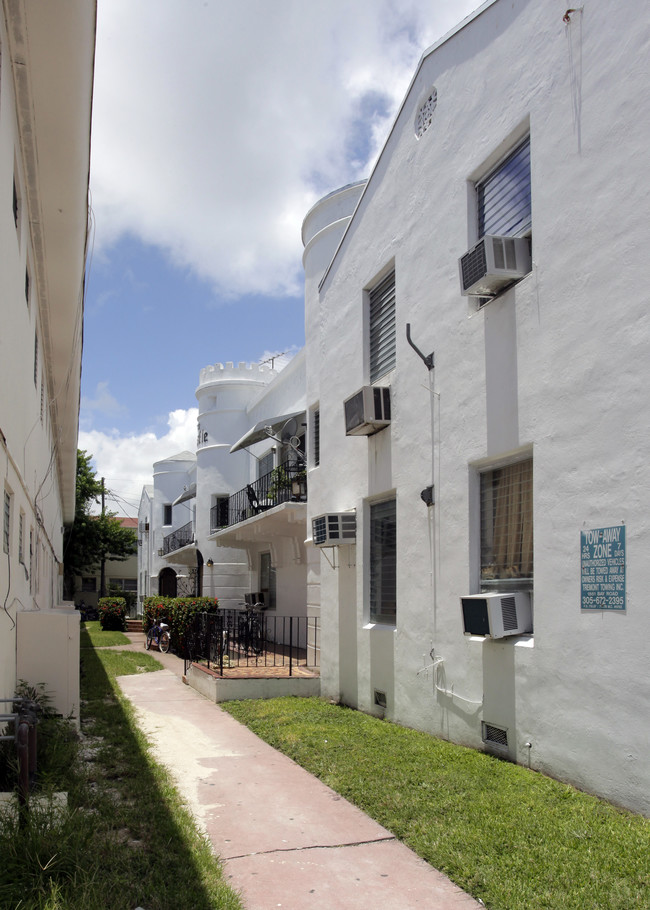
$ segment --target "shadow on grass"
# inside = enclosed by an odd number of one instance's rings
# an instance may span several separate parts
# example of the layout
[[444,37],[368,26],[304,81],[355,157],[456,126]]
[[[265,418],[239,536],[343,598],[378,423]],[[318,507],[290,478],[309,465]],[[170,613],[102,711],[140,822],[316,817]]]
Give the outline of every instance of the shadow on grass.
[[118,631],[102,630],[101,626],[99,621],[93,621],[83,622],[80,623],[80,648],[82,649],[95,647],[98,648],[120,645],[128,645],[130,642],[129,638],[122,632]]
[[34,819],[23,833],[0,824],[0,838],[6,847],[0,879],[0,906],[9,907],[78,910],[101,906],[105,910],[132,910],[140,905],[150,910],[191,907],[195,910],[234,910],[241,907],[238,897],[224,884],[221,868],[180,800],[165,771],[150,758],[146,741],[136,726],[129,706],[119,698],[115,675],[161,669],[159,664],[147,655],[131,652],[96,652],[89,647],[82,652],[82,736],[79,765],[68,769],[67,779],[59,783],[58,789],[67,789],[71,812],[60,821]]

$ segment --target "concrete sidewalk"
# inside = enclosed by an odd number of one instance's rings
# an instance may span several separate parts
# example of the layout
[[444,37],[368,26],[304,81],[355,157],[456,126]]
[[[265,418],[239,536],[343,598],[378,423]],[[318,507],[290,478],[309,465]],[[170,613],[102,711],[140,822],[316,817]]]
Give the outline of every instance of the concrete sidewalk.
[[140,726],[152,744],[157,759],[170,770],[184,799],[223,861],[230,884],[242,893],[247,910],[339,910],[371,910],[383,904],[391,910],[477,908],[481,906],[355,807],[186,685],[172,668],[157,672],[118,678],[119,686],[135,708]]

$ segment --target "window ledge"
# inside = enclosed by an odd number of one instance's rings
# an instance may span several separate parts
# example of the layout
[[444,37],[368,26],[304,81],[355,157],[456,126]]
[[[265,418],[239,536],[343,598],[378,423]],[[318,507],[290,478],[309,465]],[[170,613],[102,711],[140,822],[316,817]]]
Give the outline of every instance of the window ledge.
[[463,636],[469,641],[479,643],[493,642],[501,644],[510,644],[514,647],[527,648],[534,648],[534,633],[526,633],[526,634],[506,636],[499,638],[492,638],[488,636],[468,635]]
[[387,631],[392,632],[396,632],[397,628],[395,624],[393,623],[369,622],[362,627],[364,631],[370,631],[375,629]]

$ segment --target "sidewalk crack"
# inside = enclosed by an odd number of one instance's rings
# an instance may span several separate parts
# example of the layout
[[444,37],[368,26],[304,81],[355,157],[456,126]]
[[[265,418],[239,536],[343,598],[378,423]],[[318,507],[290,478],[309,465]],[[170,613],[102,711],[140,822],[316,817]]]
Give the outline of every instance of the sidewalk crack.
[[225,861],[241,859],[253,856],[262,856],[283,853],[302,852],[308,850],[315,850],[338,849],[344,847],[355,847],[369,845],[378,843],[397,842],[397,837],[390,835],[373,839],[333,844],[316,844],[301,846],[282,848],[278,848],[262,851],[253,851],[248,853],[232,856],[222,857]]

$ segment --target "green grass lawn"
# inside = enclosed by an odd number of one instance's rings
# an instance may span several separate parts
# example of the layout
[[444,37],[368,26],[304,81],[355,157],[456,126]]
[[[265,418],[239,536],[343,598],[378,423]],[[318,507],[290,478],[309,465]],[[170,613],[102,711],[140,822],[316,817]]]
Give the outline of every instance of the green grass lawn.
[[631,910],[650,907],[650,821],[617,809],[603,801],[517,765],[413,731],[319,699],[282,698],[273,700],[232,702],[221,706],[275,748],[285,753],[382,824],[427,861],[493,910]]
[[120,645],[130,644],[130,641],[126,635],[119,631],[103,631],[99,621],[90,621],[88,622],[81,622],[80,643],[80,648],[99,648]]
[[144,738],[137,728],[131,710],[116,684],[115,676],[160,670],[160,664],[146,652],[95,650],[87,645],[82,652],[82,739],[61,719],[39,726],[39,791],[60,790],[67,791],[69,810],[58,822],[52,815],[31,812],[23,829],[9,815],[0,816],[0,907],[21,910],[130,910],[140,906],[150,910],[241,910],[240,899],[224,882],[221,866],[181,802],[166,771],[155,763]]

